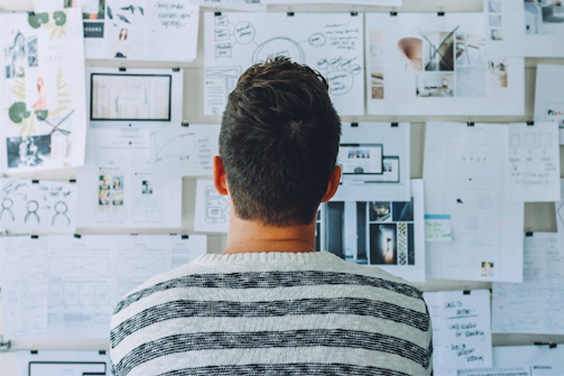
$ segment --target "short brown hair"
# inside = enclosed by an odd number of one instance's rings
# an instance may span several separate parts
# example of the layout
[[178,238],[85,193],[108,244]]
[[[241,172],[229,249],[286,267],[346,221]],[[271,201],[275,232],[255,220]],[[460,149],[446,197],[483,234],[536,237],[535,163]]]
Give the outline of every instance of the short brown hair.
[[317,72],[305,65],[298,64],[285,57],[277,57],[262,63],[254,64],[240,77],[235,88],[229,97],[222,121],[219,143],[219,153],[223,163],[235,212],[242,219],[259,221],[267,225],[280,227],[298,224],[308,224],[313,221],[318,207],[326,191],[330,177],[335,167],[341,130],[340,119],[329,98],[327,80]]

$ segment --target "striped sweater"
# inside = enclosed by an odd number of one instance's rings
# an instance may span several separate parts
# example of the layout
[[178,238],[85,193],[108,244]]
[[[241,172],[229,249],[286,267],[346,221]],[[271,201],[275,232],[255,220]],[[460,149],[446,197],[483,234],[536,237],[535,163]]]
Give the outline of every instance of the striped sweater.
[[388,376],[427,375],[432,374],[432,335],[429,315],[420,291],[408,283],[377,268],[364,267],[344,261],[328,252],[304,253],[289,253],[270,252],[227,255],[207,254],[177,269],[156,276],[124,297],[116,306],[111,325],[111,355],[114,375],[215,375],[384,375]]

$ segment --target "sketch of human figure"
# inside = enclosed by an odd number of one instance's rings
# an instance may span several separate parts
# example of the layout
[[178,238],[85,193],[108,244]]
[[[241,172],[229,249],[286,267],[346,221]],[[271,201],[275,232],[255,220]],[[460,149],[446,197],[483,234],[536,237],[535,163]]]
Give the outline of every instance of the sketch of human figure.
[[55,213],[53,217],[52,218],[52,225],[55,226],[57,222],[57,221],[60,217],[63,220],[67,219],[66,220],[66,225],[70,225],[71,221],[68,215],[68,211],[69,209],[67,204],[63,201],[58,201],[54,206]]
[[127,41],[128,37],[128,29],[123,27],[120,31],[116,45],[114,53],[114,57],[117,58],[127,58],[127,57],[129,50],[129,42]]
[[27,202],[26,207],[27,212],[24,219],[24,223],[27,225],[28,221],[35,220],[36,224],[40,224],[40,218],[37,212],[39,209],[39,205],[38,201],[34,200],[31,200]]
[[0,212],[0,221],[3,219],[5,212],[8,217],[13,223],[15,220],[15,216],[12,210],[13,204],[14,206],[14,201],[10,198],[5,197],[2,200],[1,206],[2,208]]

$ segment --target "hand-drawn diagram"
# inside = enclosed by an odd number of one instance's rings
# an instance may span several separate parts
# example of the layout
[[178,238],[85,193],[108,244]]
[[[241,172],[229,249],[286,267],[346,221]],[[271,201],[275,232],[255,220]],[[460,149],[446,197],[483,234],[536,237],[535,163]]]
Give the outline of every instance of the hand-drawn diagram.
[[189,127],[176,127],[173,129],[161,129],[150,134],[151,152],[151,169],[157,175],[190,176],[194,176],[211,175],[212,169],[212,157],[218,154],[218,140],[220,127],[216,124],[189,124]]
[[0,66],[5,68],[3,88],[0,92],[0,101],[4,104],[0,118],[0,123],[4,131],[0,145],[0,168],[14,172],[20,172],[70,167],[77,166],[83,163],[86,122],[85,87],[84,74],[81,14],[79,8],[70,10],[31,14],[0,14],[0,33],[8,38],[3,38],[0,48],[5,53],[0,53]]
[[214,187],[207,186],[205,193],[205,208],[206,206],[205,215],[205,222],[208,223],[218,224],[221,223],[227,223],[229,216],[228,217],[229,211],[229,204],[224,196],[222,196],[216,191]]
[[440,113],[446,115],[521,115],[523,111],[524,86],[523,59],[491,55],[487,48],[483,13],[449,14],[440,17],[435,14],[403,14],[399,17],[376,13],[366,15],[366,65],[370,71],[366,76],[367,83],[368,113],[380,115],[427,115]]
[[8,230],[21,231],[49,231],[70,232],[74,231],[74,213],[76,188],[75,184],[46,181],[36,181],[13,179],[0,179],[0,226]]
[[[300,64],[306,64],[319,71],[328,81],[330,94],[339,113],[355,115],[363,113],[362,98],[363,82],[362,73],[364,69],[363,50],[362,16],[352,16],[348,14],[302,14],[291,16],[283,14],[246,14],[232,13],[216,15],[210,13],[205,15],[205,83],[204,90],[206,114],[220,114],[225,106],[227,96],[233,88],[239,74],[249,66],[282,55]],[[278,25],[275,30],[271,25]]]

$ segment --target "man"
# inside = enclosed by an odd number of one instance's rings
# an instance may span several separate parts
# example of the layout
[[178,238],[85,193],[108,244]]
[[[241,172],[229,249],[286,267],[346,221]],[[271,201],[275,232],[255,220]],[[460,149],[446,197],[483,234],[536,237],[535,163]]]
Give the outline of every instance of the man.
[[176,270],[158,275],[119,301],[112,321],[111,353],[115,375],[430,375],[432,369],[431,358],[432,352],[430,319],[420,291],[404,281],[381,270],[348,263],[327,252],[315,252],[315,219],[319,204],[332,198],[339,185],[341,170],[336,164],[340,134],[340,120],[331,103],[325,79],[309,68],[280,57],[251,67],[241,76],[229,99],[222,121],[219,154],[214,160],[213,176],[218,193],[228,196],[232,209],[226,250],[221,254],[207,254]]

